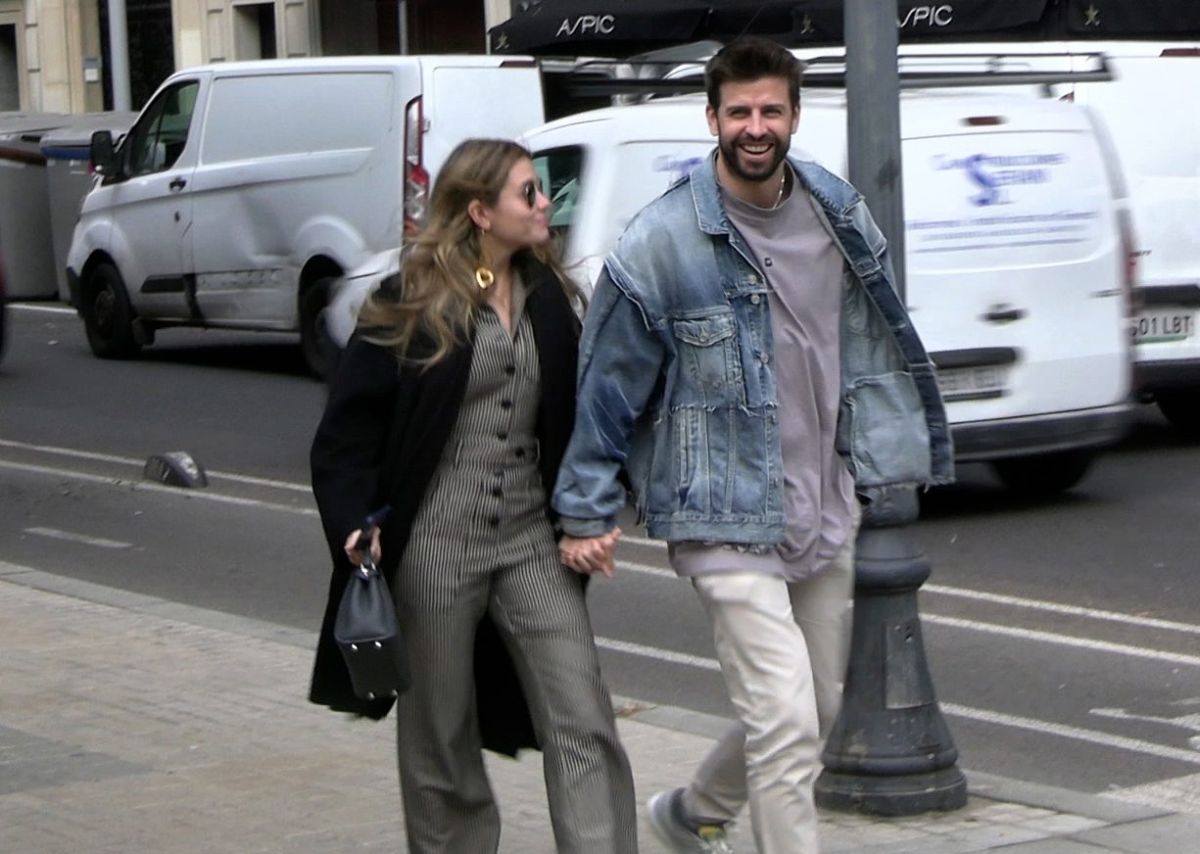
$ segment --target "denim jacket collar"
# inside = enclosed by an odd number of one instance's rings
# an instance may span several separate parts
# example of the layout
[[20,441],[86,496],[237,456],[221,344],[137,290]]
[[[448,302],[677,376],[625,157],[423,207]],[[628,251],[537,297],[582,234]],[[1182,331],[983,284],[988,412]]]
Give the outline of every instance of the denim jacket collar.
[[[716,160],[719,150],[714,150],[689,176],[699,229],[710,236],[728,234],[733,230],[720,196],[720,187],[716,171]],[[851,185],[812,163],[789,157],[788,162],[804,186],[818,201],[828,216],[836,220],[841,220],[848,216],[850,210],[862,200],[861,194]]]

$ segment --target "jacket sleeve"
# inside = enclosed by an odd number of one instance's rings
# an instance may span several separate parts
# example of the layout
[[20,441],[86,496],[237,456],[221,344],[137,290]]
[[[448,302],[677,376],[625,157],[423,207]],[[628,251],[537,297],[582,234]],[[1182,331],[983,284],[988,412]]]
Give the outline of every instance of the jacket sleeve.
[[563,532],[573,536],[597,536],[612,529],[626,493],[618,478],[627,458],[635,424],[644,412],[659,381],[664,358],[663,344],[645,321],[643,313],[631,297],[616,286],[606,270],[599,276],[584,323],[581,342],[575,426],[559,473],[552,503]]
[[345,538],[360,525],[367,513],[377,509],[389,431],[396,402],[399,366],[391,350],[366,342],[355,335],[341,359],[331,387],[325,410],[312,444],[310,455],[312,486],[330,549],[336,561],[342,557]]

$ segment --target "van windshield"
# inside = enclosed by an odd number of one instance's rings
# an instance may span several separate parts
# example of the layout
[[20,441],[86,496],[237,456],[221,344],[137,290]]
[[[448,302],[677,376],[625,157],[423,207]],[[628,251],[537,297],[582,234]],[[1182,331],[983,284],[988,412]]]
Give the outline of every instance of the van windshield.
[[550,228],[565,239],[573,223],[578,202],[583,163],[583,149],[579,145],[548,150],[534,155],[533,163],[552,206]]

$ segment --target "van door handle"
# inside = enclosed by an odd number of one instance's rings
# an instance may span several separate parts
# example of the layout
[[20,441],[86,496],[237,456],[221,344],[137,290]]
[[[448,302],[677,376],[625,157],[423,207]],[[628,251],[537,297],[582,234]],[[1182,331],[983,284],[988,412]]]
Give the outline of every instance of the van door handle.
[[169,189],[174,191],[183,189],[186,185],[186,180],[181,177],[174,177],[168,184]]
[[1016,321],[1025,317],[1027,313],[1024,309],[1015,308],[1006,306],[996,306],[984,314],[984,319],[996,323],[1003,323]]

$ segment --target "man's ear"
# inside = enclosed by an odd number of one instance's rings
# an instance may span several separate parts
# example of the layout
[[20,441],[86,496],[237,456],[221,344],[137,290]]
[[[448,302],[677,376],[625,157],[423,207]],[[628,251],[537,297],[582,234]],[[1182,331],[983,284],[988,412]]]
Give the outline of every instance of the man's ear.
[[719,136],[718,112],[711,104],[706,104],[706,116],[709,126],[710,134],[715,137]]
[[467,212],[475,226],[484,231],[490,230],[490,219],[487,209],[480,200],[474,199],[468,205]]

